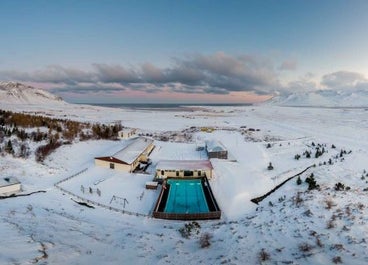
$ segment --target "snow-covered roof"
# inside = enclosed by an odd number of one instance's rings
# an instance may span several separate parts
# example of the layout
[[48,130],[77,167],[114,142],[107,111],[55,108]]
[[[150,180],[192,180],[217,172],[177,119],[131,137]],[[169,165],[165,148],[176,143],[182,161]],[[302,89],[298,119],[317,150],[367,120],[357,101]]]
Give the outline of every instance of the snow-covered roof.
[[0,187],[2,187],[18,184],[20,183],[18,179],[14,177],[4,177],[0,178]]
[[158,162],[157,167],[156,165],[157,170],[204,170],[213,169],[211,162],[208,160],[162,160]]
[[216,152],[227,151],[224,145],[219,141],[215,140],[210,140],[212,141],[206,141],[206,147],[208,152]]
[[119,132],[133,132],[138,130],[135,128],[124,128]]
[[142,137],[141,137],[134,139],[130,144],[123,149],[114,154],[113,157],[126,163],[129,164],[133,163],[136,158],[142,154],[149,145],[153,143],[153,140]]

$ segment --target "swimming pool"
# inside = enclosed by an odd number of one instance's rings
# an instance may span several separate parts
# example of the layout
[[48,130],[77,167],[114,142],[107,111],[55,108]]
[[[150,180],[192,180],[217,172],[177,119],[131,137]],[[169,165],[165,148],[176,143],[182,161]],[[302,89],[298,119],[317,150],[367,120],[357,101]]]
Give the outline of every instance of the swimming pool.
[[221,212],[214,197],[209,183],[207,177],[203,177],[199,178],[171,178],[164,181],[161,191],[154,208],[153,213],[153,217],[162,219],[183,220],[196,220],[219,219],[221,218]]
[[169,179],[167,182],[170,186],[168,197],[164,211],[164,212],[175,213],[204,213],[209,212],[209,210],[205,196],[203,191],[202,184],[200,179]]

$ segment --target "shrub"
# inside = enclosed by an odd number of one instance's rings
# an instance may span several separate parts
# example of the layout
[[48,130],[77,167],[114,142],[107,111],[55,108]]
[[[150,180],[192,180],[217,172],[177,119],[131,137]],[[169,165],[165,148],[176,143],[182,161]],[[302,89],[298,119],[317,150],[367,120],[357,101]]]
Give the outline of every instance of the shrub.
[[329,221],[327,223],[327,229],[331,229],[336,227],[335,220],[336,218],[334,214]]
[[185,224],[184,227],[183,227],[178,230],[182,237],[188,239],[189,239],[192,234],[192,232],[196,232],[194,233],[199,234],[200,224],[194,221],[193,222]]
[[334,264],[342,263],[342,260],[340,256],[337,256],[333,258],[332,261]]
[[337,205],[330,199],[327,199],[325,200],[326,206],[325,208],[327,209],[331,209],[334,205],[335,206]]
[[259,260],[262,261],[266,261],[270,259],[270,254],[265,251],[266,250],[262,248],[261,252],[260,250],[258,257],[259,255]]
[[300,251],[305,252],[310,252],[312,250],[313,246],[307,243],[304,243],[300,244],[298,248],[299,248]]
[[337,191],[344,190],[345,189],[345,185],[340,182],[339,182],[335,184],[334,189]]
[[364,208],[364,204],[360,203],[358,203],[357,206],[359,210],[363,210]]
[[295,196],[293,201],[298,208],[303,201],[302,197],[301,196],[301,192],[297,192],[296,196]]
[[203,233],[200,237],[199,242],[201,248],[207,248],[211,245],[210,241],[212,237],[212,235],[210,233],[206,232],[207,233]]
[[60,142],[51,142],[51,143],[44,145],[38,147],[36,151],[36,161],[39,162],[43,162],[46,157],[52,152],[62,145]]
[[317,235],[316,239],[316,243],[318,247],[323,247],[324,245],[321,241],[319,237]]

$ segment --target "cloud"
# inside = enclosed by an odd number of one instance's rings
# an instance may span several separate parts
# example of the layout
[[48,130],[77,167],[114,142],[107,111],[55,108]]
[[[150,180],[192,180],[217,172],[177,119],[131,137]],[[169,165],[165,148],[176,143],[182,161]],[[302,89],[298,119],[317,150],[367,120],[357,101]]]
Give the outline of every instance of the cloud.
[[98,83],[94,84],[88,83],[79,83],[74,85],[61,86],[59,87],[57,86],[51,89],[52,92],[59,93],[69,93],[80,94],[101,93],[99,92],[107,93],[120,92],[128,89],[119,84],[110,84]]
[[[172,58],[171,65],[165,68],[158,67],[153,64],[148,62],[138,66],[126,66],[115,64],[116,65],[98,63],[92,64],[91,70],[87,71],[79,69],[65,67],[57,65],[51,65],[42,70],[31,72],[7,71],[0,71],[0,78],[21,81],[28,81],[32,82],[53,84],[53,87],[57,86],[61,92],[70,91],[85,93],[89,90],[94,91],[100,90],[105,91],[116,89],[127,89],[145,91],[151,93],[155,93],[161,90],[184,93],[196,93],[227,94],[234,91],[248,91],[258,93],[264,93],[274,87],[279,85],[277,75],[271,62],[264,58],[258,56],[242,55],[236,56],[227,54],[223,52],[206,55],[200,54],[194,54],[181,58]],[[118,84],[121,88],[116,88]]]
[[297,92],[310,91],[317,90],[317,83],[310,80],[300,79],[295,81],[289,82],[286,88],[287,91],[291,93],[293,92]]
[[[39,70],[31,72],[11,71],[0,71],[0,79],[29,82],[39,84],[43,87],[48,87],[57,94],[111,94],[123,91],[134,91],[155,94],[162,92],[166,94],[170,93],[226,95],[235,92],[251,92],[256,95],[285,94],[322,89],[333,90],[349,89],[354,90],[368,90],[368,80],[363,74],[347,71],[339,71],[323,75],[319,81],[313,74],[308,73],[286,84],[279,83],[280,71],[275,71],[275,66],[270,58],[250,55],[232,55],[222,52],[210,54],[193,54],[182,57],[171,58],[171,63],[166,67],[159,67],[149,62],[136,66],[98,63],[92,64],[89,70],[85,70],[57,65],[51,65]],[[298,62],[291,60],[286,60],[276,69],[281,70],[295,70]]]
[[46,67],[46,68],[42,70],[38,70],[31,73],[15,71],[4,71],[0,72],[0,76],[6,79],[24,81],[45,83],[62,84],[67,84],[71,85],[76,84],[82,82],[92,82],[96,81],[93,74],[77,69],[71,68],[67,68],[57,65],[51,65]]
[[283,62],[282,63],[279,67],[278,69],[282,71],[293,71],[297,69],[297,61],[295,60],[287,60]]
[[322,78],[321,84],[325,86],[326,88],[331,89],[356,89],[360,87],[367,87],[368,79],[362,74],[356,72],[344,71],[337,71],[339,72],[335,72],[328,74],[324,75]]
[[164,72],[159,68],[150,63],[146,63],[141,66],[142,76],[144,77],[144,81],[146,82],[159,83],[163,82],[166,80],[166,76]]
[[96,70],[94,74],[99,81],[106,83],[123,83],[121,84],[137,83],[143,81],[139,78],[139,74],[132,68],[127,68],[123,66],[119,65],[97,64],[93,64],[93,65]]

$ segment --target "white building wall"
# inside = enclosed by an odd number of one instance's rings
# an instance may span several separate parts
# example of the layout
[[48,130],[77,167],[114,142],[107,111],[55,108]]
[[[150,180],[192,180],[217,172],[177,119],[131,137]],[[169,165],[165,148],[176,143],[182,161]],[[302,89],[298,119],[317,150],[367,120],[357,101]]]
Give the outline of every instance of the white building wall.
[[21,190],[21,184],[19,183],[15,184],[9,185],[8,186],[4,186],[0,187],[0,195],[2,196],[6,196],[17,193],[18,192]]

